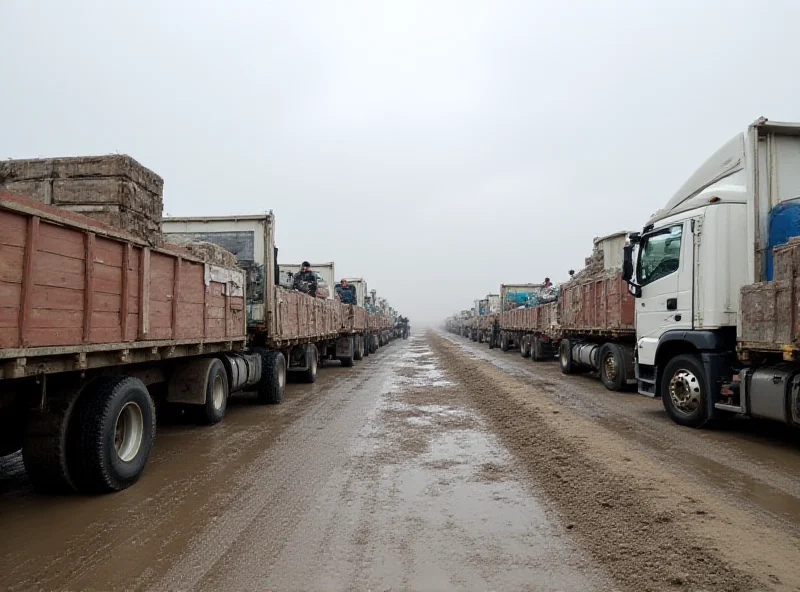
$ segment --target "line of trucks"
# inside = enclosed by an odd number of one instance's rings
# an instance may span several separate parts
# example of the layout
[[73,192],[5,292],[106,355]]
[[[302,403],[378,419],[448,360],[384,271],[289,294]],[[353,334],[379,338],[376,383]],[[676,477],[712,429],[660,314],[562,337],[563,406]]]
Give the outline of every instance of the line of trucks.
[[328,276],[329,296],[316,297],[282,286],[281,272],[298,271],[300,265],[279,265],[273,213],[259,215],[161,219],[161,179],[129,157],[114,155],[106,157],[43,159],[4,162],[0,168],[0,456],[21,452],[26,472],[37,489],[44,491],[110,492],[127,488],[141,476],[156,434],[156,403],[180,408],[204,425],[222,421],[230,394],[251,390],[259,403],[280,404],[288,376],[312,384],[323,360],[337,360],[347,368],[391,341],[395,322],[393,310],[360,277],[349,280],[357,293],[355,304],[346,304],[333,297],[333,263],[311,267]]
[[619,232],[596,240],[585,268],[557,287],[538,284],[509,284],[446,321],[447,330],[504,351],[514,349],[536,361],[556,358],[565,374],[596,371],[607,389],[618,391],[634,385],[641,395],[660,398],[668,415],[678,424],[697,428],[739,414],[800,427],[800,123],[773,122],[761,117],[711,155],[639,232]]

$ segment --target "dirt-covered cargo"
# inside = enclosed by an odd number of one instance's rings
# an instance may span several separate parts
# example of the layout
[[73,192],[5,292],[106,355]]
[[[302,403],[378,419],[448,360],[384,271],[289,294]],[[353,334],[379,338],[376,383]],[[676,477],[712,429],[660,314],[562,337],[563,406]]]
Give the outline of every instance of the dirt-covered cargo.
[[4,185],[9,191],[26,195],[44,204],[83,214],[101,222],[126,231],[154,245],[162,239],[160,225],[163,207],[163,179],[126,154],[97,156],[10,160],[0,162],[0,185]]
[[[633,367],[633,344],[635,340],[634,300],[622,276],[623,249],[627,239],[627,231],[595,239],[592,253],[586,260],[586,267],[559,286],[546,286],[534,284],[502,286],[501,293],[504,303],[511,302],[517,306],[513,308],[507,304],[500,316],[499,344],[489,343],[493,347],[498,344],[504,352],[517,347],[522,356],[536,360],[551,359],[557,354],[563,372],[570,373],[585,370],[598,370],[605,386],[610,389],[619,390],[634,382]],[[525,302],[519,297],[524,294]]]

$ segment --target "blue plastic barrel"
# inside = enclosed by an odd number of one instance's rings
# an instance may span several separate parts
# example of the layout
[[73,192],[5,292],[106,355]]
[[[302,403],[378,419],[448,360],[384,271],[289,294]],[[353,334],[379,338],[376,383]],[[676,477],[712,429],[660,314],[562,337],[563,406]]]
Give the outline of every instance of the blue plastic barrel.
[[774,271],[773,258],[773,247],[785,244],[791,237],[800,236],[800,199],[795,200],[783,202],[774,207],[770,213],[767,258],[765,269],[766,280],[769,281],[773,280]]

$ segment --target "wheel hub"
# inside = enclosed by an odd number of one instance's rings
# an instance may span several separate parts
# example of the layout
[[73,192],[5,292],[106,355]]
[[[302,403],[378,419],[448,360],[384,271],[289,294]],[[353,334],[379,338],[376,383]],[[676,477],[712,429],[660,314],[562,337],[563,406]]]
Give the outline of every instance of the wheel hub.
[[116,421],[114,435],[114,444],[118,457],[124,462],[130,462],[135,459],[139,451],[143,439],[144,427],[144,422],[142,410],[137,403],[130,401],[124,405],[119,414]]
[[616,360],[612,353],[606,355],[604,362],[604,370],[607,377],[611,380],[615,380],[617,373],[617,367]]
[[280,388],[283,389],[286,381],[285,363],[282,358],[278,366],[278,383]]
[[692,413],[698,409],[700,405],[701,390],[699,381],[693,373],[684,369],[680,369],[674,374],[669,384],[669,392],[670,398],[675,408],[679,411],[686,414]]
[[215,376],[212,388],[212,399],[214,408],[218,410],[222,408],[224,400],[225,395],[223,381],[221,376]]

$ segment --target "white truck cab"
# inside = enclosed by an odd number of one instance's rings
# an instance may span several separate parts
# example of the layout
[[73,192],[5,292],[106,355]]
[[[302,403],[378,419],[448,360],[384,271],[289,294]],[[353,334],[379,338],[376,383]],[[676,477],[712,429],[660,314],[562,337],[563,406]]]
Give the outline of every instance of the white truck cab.
[[670,416],[679,424],[699,426],[725,411],[742,411],[728,403],[730,387],[742,368],[736,353],[741,287],[758,281],[771,280],[766,271],[771,266],[770,213],[777,204],[800,198],[800,124],[770,122],[762,118],[726,143],[695,172],[665,206],[651,218],[641,233],[632,234],[625,252],[625,275],[636,298],[636,369],[638,389],[642,395],[661,397]]

